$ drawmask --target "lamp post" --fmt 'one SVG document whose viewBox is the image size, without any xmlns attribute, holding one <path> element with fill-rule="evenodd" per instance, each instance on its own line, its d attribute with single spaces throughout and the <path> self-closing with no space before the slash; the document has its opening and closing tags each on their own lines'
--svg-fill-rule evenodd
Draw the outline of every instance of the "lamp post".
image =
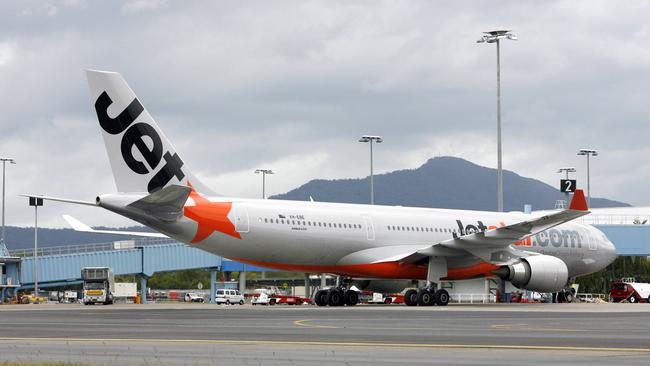
<svg viewBox="0 0 650 366">
<path fill-rule="evenodd" d="M 255 172 L 255 174 L 262 174 L 263 179 L 262 182 L 262 198 L 265 199 L 266 199 L 265 188 L 265 176 L 268 174 L 276 174 L 270 169 L 256 169 Z"/>
<path fill-rule="evenodd" d="M 38 298 L 38 280 L 39 274 L 38 251 L 38 237 L 37 235 L 38 229 L 37 212 L 38 206 L 43 206 L 43 199 L 36 197 L 29 197 L 29 205 L 35 207 L 35 216 L 34 239 L 34 295 Z"/>
<path fill-rule="evenodd" d="M 577 155 L 582 156 L 586 156 L 587 160 L 587 197 L 588 207 L 591 207 L 590 200 L 590 156 L 598 156 L 598 152 L 596 150 L 592 149 L 580 149 Z"/>
<path fill-rule="evenodd" d="M 497 57 L 497 157 L 498 162 L 497 173 L 497 209 L 499 212 L 503 212 L 503 181 L 502 158 L 501 126 L 501 107 L 500 76 L 500 40 L 502 39 L 517 40 L 518 38 L 508 30 L 493 30 L 495 31 L 482 32 L 485 34 L 476 43 L 496 43 Z"/>
<path fill-rule="evenodd" d="M 364 143 L 369 143 L 370 149 L 370 204 L 374 206 L 374 182 L 373 161 L 373 143 L 382 143 L 383 141 L 382 137 L 378 136 L 367 135 L 363 135 L 358 141 Z"/>
<path fill-rule="evenodd" d="M 5 239 L 5 168 L 7 161 L 11 164 L 17 164 L 13 158 L 0 157 L 0 161 L 2 161 L 2 228 L 0 240 L 0 250 L 6 250 Z"/>
</svg>

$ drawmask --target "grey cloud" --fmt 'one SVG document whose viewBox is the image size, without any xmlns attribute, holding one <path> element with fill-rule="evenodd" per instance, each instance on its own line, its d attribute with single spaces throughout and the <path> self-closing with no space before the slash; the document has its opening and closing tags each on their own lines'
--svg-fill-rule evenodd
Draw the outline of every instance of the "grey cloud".
<svg viewBox="0 0 650 366">
<path fill-rule="evenodd" d="M 644 193 L 650 170 L 647 160 L 650 66 L 650 28 L 646 19 L 650 6 L 641 2 L 612 3 L 603 1 L 505 2 L 495 7 L 472 1 L 443 2 L 377 1 L 334 2 L 322 1 L 184 2 L 164 1 L 40 3 L 35 1 L 6 3 L 0 15 L 0 92 L 3 114 L 0 154 L 16 156 L 20 164 L 11 168 L 8 189 L 8 224 L 31 224 L 31 213 L 15 195 L 27 191 L 91 198 L 114 187 L 82 71 L 85 67 L 120 71 L 193 169 L 208 181 L 243 195 L 257 196 L 256 176 L 247 173 L 264 164 L 286 174 L 274 177 L 276 193 L 296 187 L 308 179 L 366 175 L 367 151 L 355 138 L 362 133 L 382 134 L 387 140 L 376 153 L 378 170 L 383 171 L 416 166 L 435 154 L 458 155 L 489 166 L 495 166 L 495 46 L 475 43 L 482 31 L 503 25 L 513 28 L 521 40 L 502 44 L 505 168 L 555 184 L 557 166 L 576 165 L 582 178 L 584 162 L 574 154 L 579 147 L 590 146 L 602 150 L 593 167 L 594 194 L 641 205 L 650 205 Z M 86 208 L 68 208 L 89 218 L 91 224 L 123 224 L 111 215 L 89 215 Z M 65 225 L 56 215 L 68 209 L 58 206 L 45 209 L 44 224 Z"/>
</svg>

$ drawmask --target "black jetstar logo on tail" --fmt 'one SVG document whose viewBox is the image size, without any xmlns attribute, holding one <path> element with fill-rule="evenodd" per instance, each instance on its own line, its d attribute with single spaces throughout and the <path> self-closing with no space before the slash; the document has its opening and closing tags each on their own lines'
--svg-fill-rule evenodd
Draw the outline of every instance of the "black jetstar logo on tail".
<svg viewBox="0 0 650 366">
<path fill-rule="evenodd" d="M 156 169 L 164 157 L 165 165 L 149 180 L 147 189 L 151 193 L 162 188 L 175 176 L 180 182 L 185 176 L 181 169 L 184 163 L 176 153 L 163 152 L 163 143 L 155 128 L 144 122 L 133 123 L 145 109 L 136 97 L 115 119 L 108 116 L 107 110 L 113 102 L 105 91 L 97 99 L 95 105 L 96 112 L 102 129 L 113 136 L 123 132 L 121 143 L 121 153 L 125 163 L 132 171 L 138 174 L 147 174 Z M 135 145 L 147 164 L 133 156 L 132 150 Z M 144 135 L 148 137 L 154 142 L 150 149 L 143 139 Z"/>
</svg>

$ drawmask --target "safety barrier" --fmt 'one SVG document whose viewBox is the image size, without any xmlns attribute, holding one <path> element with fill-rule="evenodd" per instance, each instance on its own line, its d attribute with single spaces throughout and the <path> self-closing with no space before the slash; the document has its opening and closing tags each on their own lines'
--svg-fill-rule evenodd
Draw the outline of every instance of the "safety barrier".
<svg viewBox="0 0 650 366">
<path fill-rule="evenodd" d="M 578 219 L 578 221 L 585 224 L 596 225 L 650 225 L 650 215 L 633 215 L 611 214 L 593 214 L 593 213 L 582 217 Z"/>
<path fill-rule="evenodd" d="M 452 302 L 461 303 L 471 303 L 469 304 L 478 303 L 496 303 L 496 297 L 494 294 L 474 293 L 454 293 L 450 295 Z"/>
</svg>

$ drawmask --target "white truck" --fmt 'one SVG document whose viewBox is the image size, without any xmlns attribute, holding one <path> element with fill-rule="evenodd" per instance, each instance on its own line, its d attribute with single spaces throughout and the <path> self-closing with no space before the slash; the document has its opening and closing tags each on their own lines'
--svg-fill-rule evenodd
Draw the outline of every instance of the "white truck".
<svg viewBox="0 0 650 366">
<path fill-rule="evenodd" d="M 113 273 L 110 267 L 86 267 L 81 269 L 81 277 L 83 281 L 83 296 L 82 300 L 85 305 L 100 303 L 107 305 L 109 304 L 113 304 L 114 300 L 115 286 Z"/>
</svg>

